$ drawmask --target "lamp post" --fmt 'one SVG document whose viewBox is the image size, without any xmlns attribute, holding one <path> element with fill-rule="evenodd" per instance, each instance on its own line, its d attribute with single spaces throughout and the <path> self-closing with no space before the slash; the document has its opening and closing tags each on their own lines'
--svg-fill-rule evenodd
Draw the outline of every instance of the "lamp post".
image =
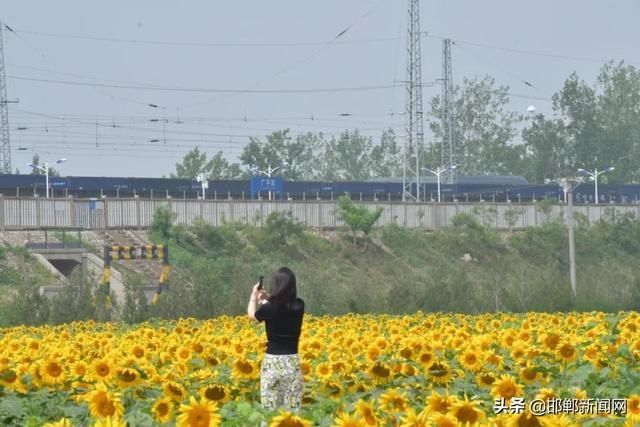
<svg viewBox="0 0 640 427">
<path fill-rule="evenodd" d="M 563 188 L 566 188 L 566 193 L 568 197 L 567 218 L 567 222 L 569 245 L 569 258 L 570 280 L 573 298 L 577 297 L 577 286 L 575 266 L 575 245 L 574 232 L 573 209 L 573 193 L 583 180 L 580 178 L 562 178 L 564 179 L 552 180 L 544 180 L 550 182 L 554 181 L 563 185 Z"/>
<path fill-rule="evenodd" d="M 433 170 L 426 168 L 422 168 L 422 170 L 426 171 L 436 176 L 437 178 L 437 185 L 438 203 L 442 202 L 441 201 L 441 178 L 442 174 L 446 173 L 455 169 L 456 169 L 456 165 L 450 165 L 452 166 L 444 167 L 445 168 L 439 166 L 434 170 Z"/>
<path fill-rule="evenodd" d="M 281 161 L 280 165 L 274 168 L 273 168 L 269 164 L 266 171 L 262 170 L 261 170 L 256 166 L 251 168 L 251 171 L 255 174 L 259 173 L 271 178 L 273 173 L 280 169 L 285 169 L 283 168 L 289 164 L 285 161 Z M 272 193 L 270 190 L 268 193 L 268 198 L 270 202 L 272 198 Z"/>
<path fill-rule="evenodd" d="M 202 200 L 206 200 L 206 189 L 208 189 L 208 181 L 205 174 L 199 174 L 196 178 L 197 182 L 201 182 L 202 192 Z"/>
<path fill-rule="evenodd" d="M 44 162 L 44 166 L 36 165 L 37 164 L 28 163 L 28 166 L 34 169 L 38 169 L 44 172 L 45 174 L 45 182 L 46 198 L 50 198 L 49 191 L 49 171 L 52 166 L 66 161 L 68 159 L 64 158 L 60 158 L 52 164 L 50 166 L 48 162 Z"/>
<path fill-rule="evenodd" d="M 594 180 L 595 188 L 595 204 L 599 204 L 598 185 L 598 179 L 599 175 L 612 171 L 616 168 L 612 166 L 606 169 L 600 171 L 599 172 L 597 168 L 592 172 L 579 167 L 578 172 L 585 174 L 589 176 Z"/>
</svg>

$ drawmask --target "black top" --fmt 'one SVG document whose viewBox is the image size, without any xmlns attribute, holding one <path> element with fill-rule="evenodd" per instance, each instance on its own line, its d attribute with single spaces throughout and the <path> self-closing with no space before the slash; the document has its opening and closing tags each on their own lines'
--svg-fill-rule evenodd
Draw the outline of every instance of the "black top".
<svg viewBox="0 0 640 427">
<path fill-rule="evenodd" d="M 266 353 L 276 355 L 298 354 L 298 345 L 304 312 L 304 301 L 298 297 L 293 305 L 287 311 L 287 307 L 277 307 L 272 303 L 268 302 L 260 306 L 255 313 L 255 318 L 259 321 L 265 321 L 267 337 L 268 340 Z"/>
</svg>

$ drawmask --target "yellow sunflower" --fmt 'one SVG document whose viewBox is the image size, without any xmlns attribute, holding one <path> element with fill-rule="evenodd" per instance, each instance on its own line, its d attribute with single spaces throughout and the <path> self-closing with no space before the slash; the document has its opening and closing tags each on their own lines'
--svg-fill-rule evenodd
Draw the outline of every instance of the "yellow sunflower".
<svg viewBox="0 0 640 427">
<path fill-rule="evenodd" d="M 114 369 L 107 359 L 103 360 L 97 360 L 92 363 L 90 369 L 90 376 L 96 381 L 106 381 L 110 380 L 114 373 Z"/>
<path fill-rule="evenodd" d="M 141 383 L 141 379 L 140 375 L 138 371 L 132 368 L 116 368 L 116 374 L 115 378 L 120 388 L 124 388 L 131 387 L 135 386 Z"/>
<path fill-rule="evenodd" d="M 63 364 L 59 361 L 55 359 L 47 359 L 42 365 L 40 371 L 44 383 L 50 385 L 54 385 L 64 383 L 66 376 Z"/>
<path fill-rule="evenodd" d="M 333 422 L 333 427 L 365 427 L 366 425 L 362 420 L 354 415 L 351 415 L 347 413 L 339 413 L 336 417 Z"/>
<path fill-rule="evenodd" d="M 152 408 L 152 413 L 154 417 L 157 421 L 161 423 L 165 423 L 171 420 L 173 416 L 173 403 L 171 399 L 166 397 L 156 401 Z"/>
<path fill-rule="evenodd" d="M 313 423 L 289 412 L 285 411 L 281 411 L 278 416 L 274 417 L 268 427 L 311 427 Z"/>
<path fill-rule="evenodd" d="M 431 427 L 430 413 L 426 409 L 420 412 L 421 413 L 416 413 L 412 408 L 408 408 L 405 415 L 401 420 L 400 427 Z"/>
<path fill-rule="evenodd" d="M 482 366 L 482 360 L 484 359 L 484 355 L 475 351 L 471 349 L 467 349 L 461 354 L 458 359 L 460 363 L 466 370 L 471 371 L 478 371 Z"/>
<path fill-rule="evenodd" d="M 428 411 L 432 413 L 436 412 L 444 414 L 448 412 L 450 407 L 452 406 L 454 402 L 453 397 L 446 394 L 441 396 L 437 391 L 433 391 L 427 399 L 426 403 Z"/>
<path fill-rule="evenodd" d="M 55 422 L 51 422 L 44 424 L 44 426 L 42 427 L 72 427 L 72 425 L 71 421 L 67 418 L 63 418 Z"/>
<path fill-rule="evenodd" d="M 484 421 L 486 417 L 484 411 L 480 408 L 481 402 L 470 400 L 465 396 L 464 399 L 461 399 L 454 403 L 448 413 L 456 418 L 462 425 L 475 425 Z"/>
<path fill-rule="evenodd" d="M 632 394 L 627 399 L 627 412 L 626 416 L 629 420 L 640 422 L 640 395 L 636 394 Z"/>
<path fill-rule="evenodd" d="M 90 391 L 86 396 L 85 399 L 88 403 L 91 416 L 97 418 L 121 417 L 124 412 L 124 408 L 119 398 L 119 394 L 108 391 L 105 385 L 99 382 L 94 390 Z"/>
<path fill-rule="evenodd" d="M 560 359 L 565 362 L 571 362 L 576 360 L 578 356 L 578 352 L 576 346 L 571 343 L 567 340 L 560 343 L 556 349 L 557 354 Z"/>
<path fill-rule="evenodd" d="M 460 426 L 460 424 L 455 417 L 451 415 L 438 413 L 433 413 L 430 417 L 431 426 L 438 427 L 456 427 Z"/>
<path fill-rule="evenodd" d="M 215 402 L 224 403 L 230 400 L 230 392 L 228 387 L 221 384 L 211 384 L 201 388 L 199 392 L 201 397 L 210 401 Z"/>
<path fill-rule="evenodd" d="M 177 419 L 177 427 L 216 427 L 220 425 L 221 419 L 216 405 L 202 398 L 198 403 L 194 397 L 190 397 L 189 404 L 182 404 L 179 410 L 180 414 Z"/>
<path fill-rule="evenodd" d="M 188 394 L 184 386 L 174 381 L 166 381 L 163 385 L 164 395 L 173 400 L 177 402 L 181 402 L 186 399 Z"/>
<path fill-rule="evenodd" d="M 400 413 L 406 410 L 408 405 L 406 396 L 402 393 L 400 393 L 394 389 L 392 389 L 380 395 L 379 400 L 380 404 L 387 412 L 396 413 Z"/>
<path fill-rule="evenodd" d="M 111 417 L 107 417 L 109 418 L 99 419 L 94 422 L 93 427 L 127 427 L 127 423 L 126 423 L 122 420 L 119 418 Z"/>
<path fill-rule="evenodd" d="M 243 358 L 239 358 L 233 362 L 232 373 L 235 378 L 242 379 L 251 379 L 259 377 L 259 371 L 252 361 Z"/>
<path fill-rule="evenodd" d="M 427 372 L 429 377 L 434 383 L 439 384 L 445 384 L 450 381 L 452 377 L 452 373 L 450 368 L 447 362 L 443 361 L 436 361 L 428 368 Z"/>
<path fill-rule="evenodd" d="M 491 391 L 491 395 L 495 398 L 504 398 L 508 403 L 514 397 L 521 397 L 523 392 L 522 386 L 516 382 L 515 378 L 511 375 L 502 375 L 495 381 Z"/>
<path fill-rule="evenodd" d="M 362 417 L 366 426 L 378 426 L 378 419 L 376 415 L 376 412 L 372 405 L 362 400 L 359 400 L 356 405 L 356 410 Z"/>
<path fill-rule="evenodd" d="M 391 368 L 387 365 L 380 361 L 376 361 L 368 370 L 369 374 L 374 378 L 379 381 L 385 381 L 389 380 L 392 376 Z"/>
</svg>

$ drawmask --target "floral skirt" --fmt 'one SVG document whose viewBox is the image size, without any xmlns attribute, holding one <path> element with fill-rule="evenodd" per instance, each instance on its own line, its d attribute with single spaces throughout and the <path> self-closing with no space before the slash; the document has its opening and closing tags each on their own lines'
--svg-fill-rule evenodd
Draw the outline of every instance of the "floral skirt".
<svg viewBox="0 0 640 427">
<path fill-rule="evenodd" d="M 300 366 L 300 359 L 298 354 L 282 355 L 277 355 L 265 354 L 264 358 L 262 362 L 260 383 L 261 389 L 261 402 L 263 407 L 270 411 L 278 409 L 283 409 L 296 411 L 300 408 L 303 390 L 302 379 L 302 374 Z"/>
</svg>

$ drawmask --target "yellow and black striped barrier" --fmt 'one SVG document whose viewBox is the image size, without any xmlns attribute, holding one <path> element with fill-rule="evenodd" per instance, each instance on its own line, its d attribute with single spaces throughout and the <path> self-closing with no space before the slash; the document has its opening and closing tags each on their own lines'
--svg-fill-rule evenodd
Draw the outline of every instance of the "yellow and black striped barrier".
<svg viewBox="0 0 640 427">
<path fill-rule="evenodd" d="M 108 297 L 110 293 L 111 267 L 111 261 L 128 260 L 158 260 L 162 261 L 163 267 L 158 286 L 152 299 L 152 304 L 155 304 L 166 286 L 165 285 L 169 278 L 171 267 L 169 263 L 169 254 L 167 245 L 154 245 L 149 244 L 145 245 L 116 245 L 104 247 L 104 260 L 103 275 L 101 283 L 106 286 L 106 290 Z"/>
</svg>

